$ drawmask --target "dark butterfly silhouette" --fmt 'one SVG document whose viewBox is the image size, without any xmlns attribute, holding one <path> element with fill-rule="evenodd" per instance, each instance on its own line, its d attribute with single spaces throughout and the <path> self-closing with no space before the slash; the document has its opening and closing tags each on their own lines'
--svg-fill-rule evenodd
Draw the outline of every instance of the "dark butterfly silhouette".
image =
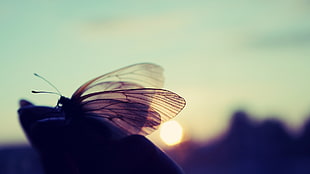
<svg viewBox="0 0 310 174">
<path fill-rule="evenodd" d="M 161 123 L 166 121 L 176 116 L 185 106 L 185 100 L 177 94 L 165 89 L 161 89 L 163 86 L 163 69 L 157 65 L 149 63 L 142 63 L 125 67 L 100 76 L 89 81 L 76 90 L 70 99 L 63 96 L 61 96 L 58 102 L 58 106 L 64 111 L 66 119 L 69 119 L 73 117 L 99 117 L 103 118 L 129 135 L 134 134 L 147 135 L 157 129 Z"/>
</svg>

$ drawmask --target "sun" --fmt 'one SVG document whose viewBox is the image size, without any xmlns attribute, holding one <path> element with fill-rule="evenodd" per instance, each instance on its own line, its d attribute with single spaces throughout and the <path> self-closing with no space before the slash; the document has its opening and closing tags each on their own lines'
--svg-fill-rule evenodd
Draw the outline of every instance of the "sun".
<svg viewBox="0 0 310 174">
<path fill-rule="evenodd" d="M 164 143 L 170 146 L 175 145 L 181 142 L 181 141 L 183 137 L 183 129 L 181 125 L 176 121 L 172 120 L 173 121 L 169 121 L 162 124 L 160 128 L 160 137 Z"/>
</svg>

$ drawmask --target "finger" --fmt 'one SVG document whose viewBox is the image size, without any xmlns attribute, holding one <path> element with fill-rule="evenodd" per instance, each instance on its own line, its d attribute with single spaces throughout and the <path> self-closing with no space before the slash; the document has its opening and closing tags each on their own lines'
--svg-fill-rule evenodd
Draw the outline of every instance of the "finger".
<svg viewBox="0 0 310 174">
<path fill-rule="evenodd" d="M 70 156 L 66 152 L 64 138 L 64 129 L 65 125 L 64 120 L 64 115 L 60 112 L 51 107 L 39 106 L 34 106 L 31 102 L 24 100 L 19 100 L 20 107 L 18 111 L 20 122 L 24 131 L 32 145 L 40 154 L 42 164 L 46 174 L 72 174 L 77 172 L 74 169 L 77 167 L 71 167 L 72 162 Z"/>
<path fill-rule="evenodd" d="M 34 105 L 32 103 L 26 100 L 22 99 L 19 101 L 19 103 L 20 107 L 24 107 Z"/>
</svg>

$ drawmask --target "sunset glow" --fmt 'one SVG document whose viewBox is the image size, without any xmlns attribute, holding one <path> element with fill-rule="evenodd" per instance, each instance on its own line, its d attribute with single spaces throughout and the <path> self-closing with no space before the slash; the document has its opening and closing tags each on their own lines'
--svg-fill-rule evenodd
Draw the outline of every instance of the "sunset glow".
<svg viewBox="0 0 310 174">
<path fill-rule="evenodd" d="M 175 145 L 181 142 L 183 135 L 183 129 L 181 125 L 176 121 L 172 120 L 173 121 L 169 121 L 163 124 L 160 129 L 160 136 L 163 142 L 168 145 L 170 146 Z"/>
</svg>

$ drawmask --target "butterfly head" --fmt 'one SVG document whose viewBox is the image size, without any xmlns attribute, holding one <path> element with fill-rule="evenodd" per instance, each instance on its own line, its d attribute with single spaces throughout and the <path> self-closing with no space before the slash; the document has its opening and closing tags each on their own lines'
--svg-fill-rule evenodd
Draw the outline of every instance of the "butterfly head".
<svg viewBox="0 0 310 174">
<path fill-rule="evenodd" d="M 68 118 L 72 118 L 72 117 L 80 115 L 81 113 L 79 108 L 80 108 L 78 104 L 76 104 L 73 100 L 63 96 L 62 95 L 58 101 L 58 102 L 57 106 L 61 108 L 61 112 L 62 110 L 65 114 L 66 119 Z"/>
<path fill-rule="evenodd" d="M 63 107 L 64 106 L 69 106 L 71 102 L 72 101 L 68 98 L 63 96 L 62 95 L 58 101 L 57 106 Z"/>
</svg>

